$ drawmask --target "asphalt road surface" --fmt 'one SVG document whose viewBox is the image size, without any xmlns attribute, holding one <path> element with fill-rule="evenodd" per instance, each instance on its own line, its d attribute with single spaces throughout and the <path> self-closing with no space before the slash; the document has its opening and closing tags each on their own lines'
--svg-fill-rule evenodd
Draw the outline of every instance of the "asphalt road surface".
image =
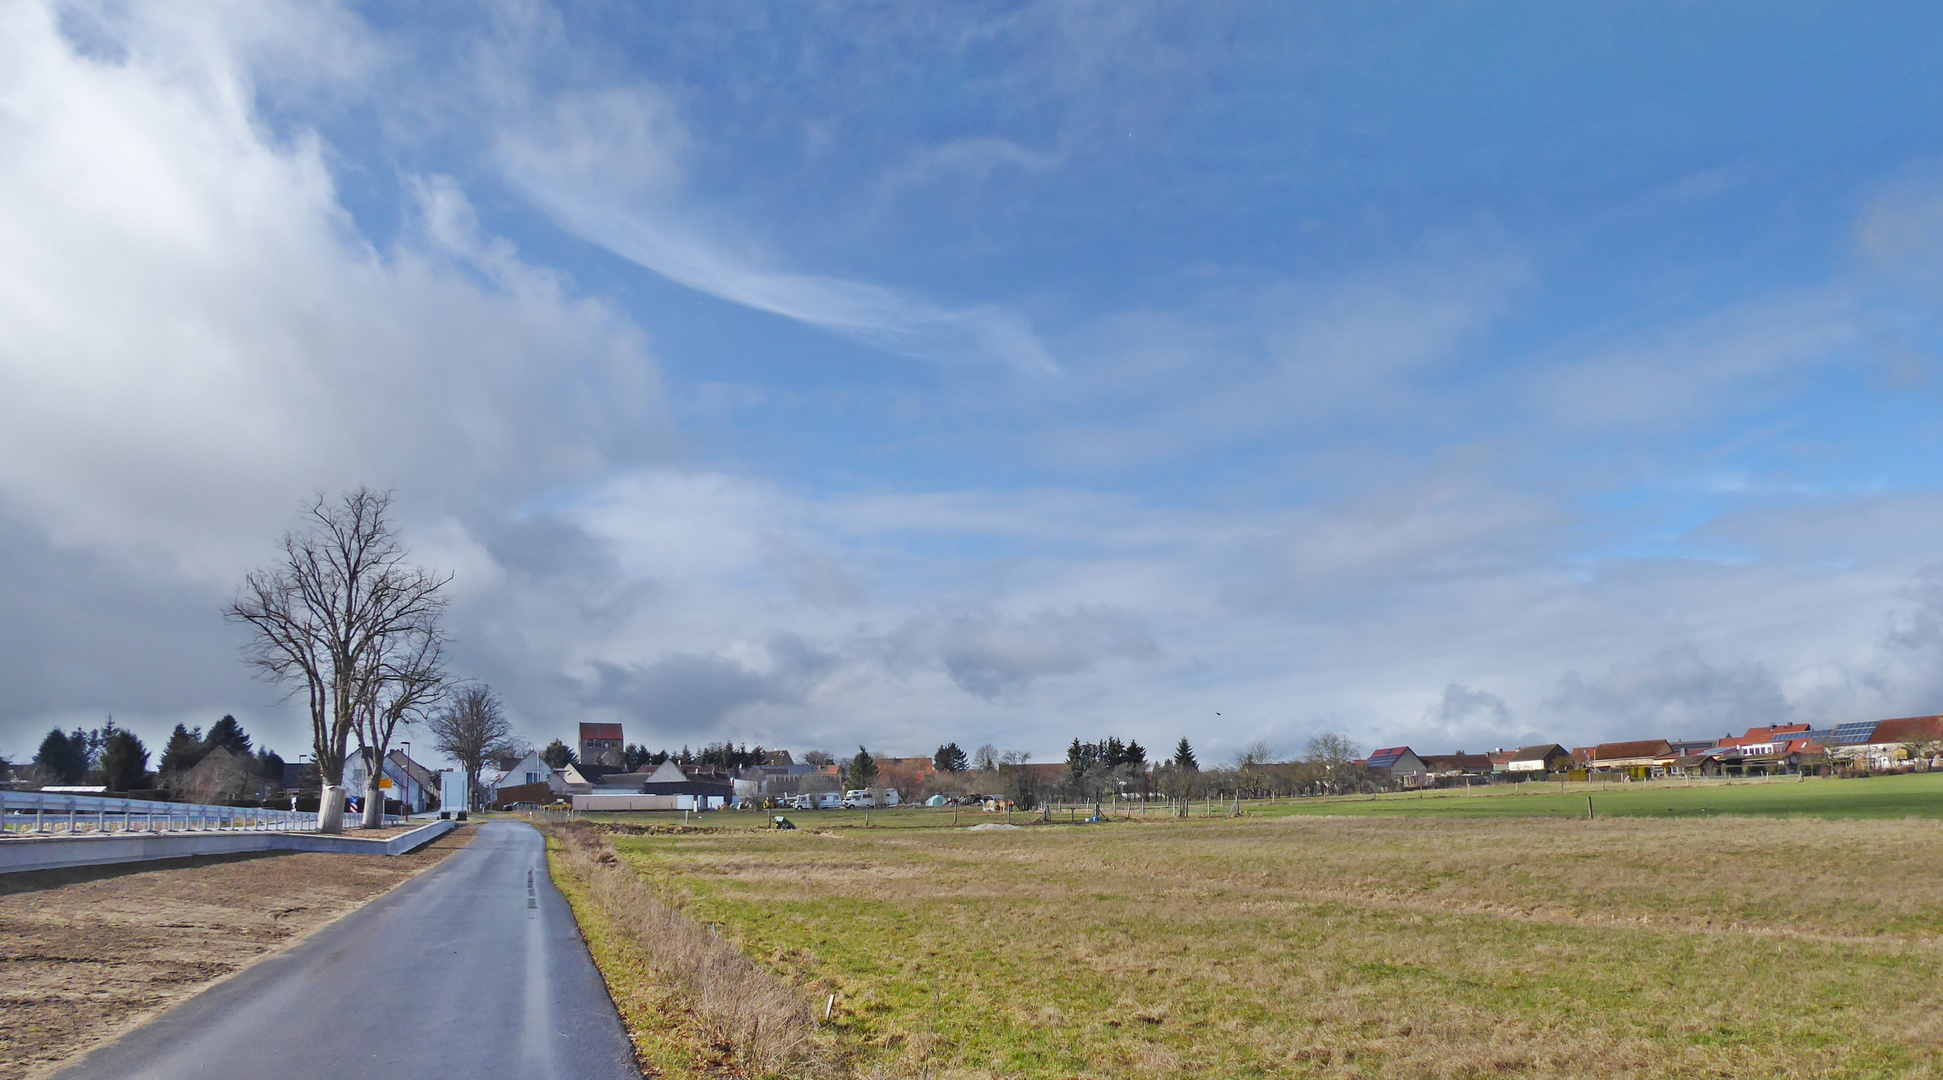
<svg viewBox="0 0 1943 1080">
<path fill-rule="evenodd" d="M 468 1080 L 640 1080 L 629 1041 L 567 905 L 548 877 L 541 834 L 521 823 L 489 821 L 470 844 L 422 874 L 299 944 L 208 990 L 57 1074 L 57 1078 L 260 1080 L 264 1077 L 347 1078 L 464 1078 Z"/>
</svg>

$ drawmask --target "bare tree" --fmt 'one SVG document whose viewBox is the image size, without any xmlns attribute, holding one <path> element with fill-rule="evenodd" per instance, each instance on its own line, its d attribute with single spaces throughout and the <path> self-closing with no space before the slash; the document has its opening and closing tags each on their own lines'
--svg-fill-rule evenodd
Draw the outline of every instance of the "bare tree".
<svg viewBox="0 0 1943 1080">
<path fill-rule="evenodd" d="M 987 743 L 980 746 L 972 755 L 972 767 L 980 771 L 995 771 L 999 764 L 999 752 L 993 744 Z"/>
<path fill-rule="evenodd" d="M 435 612 L 432 617 L 379 643 L 369 655 L 360 677 L 362 686 L 354 716 L 354 733 L 367 765 L 363 823 L 368 829 L 383 826 L 384 797 L 380 782 L 393 735 L 402 727 L 424 720 L 448 686 L 448 677 L 443 665 L 443 634 Z"/>
<path fill-rule="evenodd" d="M 350 737 L 362 707 L 379 708 L 376 688 L 395 671 L 383 658 L 390 644 L 439 636 L 438 623 L 445 604 L 440 591 L 451 579 L 407 563 L 405 551 L 387 515 L 394 496 L 362 487 L 331 502 L 320 494 L 306 507 L 307 527 L 284 535 L 280 563 L 250 572 L 225 614 L 249 626 L 255 634 L 248 647 L 250 660 L 267 677 L 306 695 L 313 732 L 313 758 L 325 788 L 320 803 L 320 831 L 342 831 L 344 766 Z"/>
<path fill-rule="evenodd" d="M 504 717 L 499 696 L 488 686 L 477 682 L 458 686 L 444 706 L 433 712 L 427 723 L 437 749 L 461 764 L 468 774 L 470 798 L 474 806 L 478 805 L 484 763 L 515 747 L 510 722 Z"/>
<path fill-rule="evenodd" d="M 1309 740 L 1304 755 L 1305 762 L 1319 766 L 1333 776 L 1344 765 L 1361 756 L 1361 746 L 1342 733 L 1330 732 L 1317 735 Z"/>
<path fill-rule="evenodd" d="M 1238 753 L 1235 759 L 1236 769 L 1244 770 L 1271 763 L 1275 760 L 1275 747 L 1265 739 L 1258 739 L 1244 746 Z"/>
</svg>

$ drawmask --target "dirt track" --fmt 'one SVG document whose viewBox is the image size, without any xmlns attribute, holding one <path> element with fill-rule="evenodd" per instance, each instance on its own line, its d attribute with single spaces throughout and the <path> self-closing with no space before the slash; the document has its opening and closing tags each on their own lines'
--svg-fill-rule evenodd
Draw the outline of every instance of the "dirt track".
<svg viewBox="0 0 1943 1080">
<path fill-rule="evenodd" d="M 477 830 L 464 827 L 409 855 L 394 857 L 316 853 L 278 853 L 173 861 L 165 869 L 119 866 L 0 876 L 0 1079 L 33 1075 L 137 1024 L 356 907 L 437 862 L 469 841 Z"/>
</svg>

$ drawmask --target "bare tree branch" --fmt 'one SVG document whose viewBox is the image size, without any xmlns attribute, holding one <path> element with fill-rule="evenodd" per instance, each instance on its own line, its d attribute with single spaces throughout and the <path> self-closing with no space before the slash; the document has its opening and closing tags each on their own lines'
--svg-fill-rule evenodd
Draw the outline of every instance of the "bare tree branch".
<svg viewBox="0 0 1943 1080">
<path fill-rule="evenodd" d="M 475 805 L 479 796 L 484 762 L 515 747 L 511 725 L 504 716 L 498 696 L 490 687 L 477 682 L 460 685 L 451 695 L 446 704 L 431 714 L 426 725 L 433 735 L 435 748 L 457 761 L 468 771 L 470 793 Z"/>
<path fill-rule="evenodd" d="M 280 564 L 250 572 L 225 614 L 253 630 L 247 654 L 262 676 L 306 694 L 312 725 L 314 761 L 325 784 L 341 785 L 350 736 L 357 729 L 362 747 L 384 749 L 395 726 L 429 704 L 433 690 L 414 666 L 429 663 L 435 671 L 442 641 L 443 587 L 452 579 L 406 563 L 406 554 L 387 516 L 394 496 L 361 487 L 333 501 L 320 494 L 305 507 L 307 528 L 284 535 Z M 399 698 L 407 672 L 414 687 L 400 706 Z M 368 740 L 359 721 L 361 710 L 372 718 Z M 394 714 L 379 738 L 382 715 Z"/>
</svg>

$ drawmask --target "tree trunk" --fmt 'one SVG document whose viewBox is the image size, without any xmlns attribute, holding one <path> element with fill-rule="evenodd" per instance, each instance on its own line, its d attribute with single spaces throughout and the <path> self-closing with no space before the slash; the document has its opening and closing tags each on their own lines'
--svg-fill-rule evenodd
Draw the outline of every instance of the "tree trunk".
<svg viewBox="0 0 1943 1080">
<path fill-rule="evenodd" d="M 365 800 L 362 818 L 363 827 L 375 829 L 383 827 L 383 816 L 385 805 L 385 791 L 378 787 L 379 777 L 375 774 L 368 777 L 366 783 Z"/>
<path fill-rule="evenodd" d="M 318 832 L 323 833 L 335 834 L 343 832 L 343 819 L 346 799 L 344 787 L 333 784 L 328 784 L 322 787 L 320 794 Z"/>
</svg>

